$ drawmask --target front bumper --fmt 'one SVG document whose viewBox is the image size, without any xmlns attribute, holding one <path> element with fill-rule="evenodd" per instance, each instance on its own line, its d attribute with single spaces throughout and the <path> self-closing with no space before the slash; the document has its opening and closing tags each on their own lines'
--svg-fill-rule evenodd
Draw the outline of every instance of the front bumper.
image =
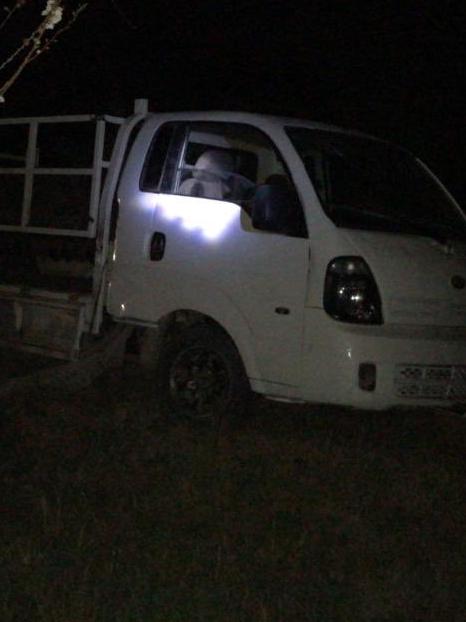
<svg viewBox="0 0 466 622">
<path fill-rule="evenodd" d="M 373 409 L 385 409 L 397 406 L 450 406 L 466 402 L 466 327 L 409 326 L 404 325 L 360 326 L 333 321 L 322 309 L 307 309 L 306 316 L 300 396 L 303 400 Z M 373 364 L 376 370 L 375 389 L 370 391 L 361 389 L 359 385 L 359 369 L 361 364 Z"/>
</svg>

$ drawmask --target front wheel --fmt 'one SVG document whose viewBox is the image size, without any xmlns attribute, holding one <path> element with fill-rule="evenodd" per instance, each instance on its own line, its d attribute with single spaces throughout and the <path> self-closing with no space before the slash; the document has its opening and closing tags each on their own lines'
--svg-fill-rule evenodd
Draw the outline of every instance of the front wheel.
<svg viewBox="0 0 466 622">
<path fill-rule="evenodd" d="M 158 363 L 157 376 L 158 393 L 164 413 L 171 418 L 182 418 L 201 421 L 211 421 L 218 420 L 225 416 L 237 416 L 244 412 L 250 392 L 249 384 L 239 353 L 230 338 L 217 328 L 206 324 L 198 324 L 186 329 L 165 343 Z"/>
</svg>

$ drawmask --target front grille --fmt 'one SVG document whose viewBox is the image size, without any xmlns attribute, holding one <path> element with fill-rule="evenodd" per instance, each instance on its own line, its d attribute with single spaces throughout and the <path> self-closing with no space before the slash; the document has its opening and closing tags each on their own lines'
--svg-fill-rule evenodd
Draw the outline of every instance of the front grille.
<svg viewBox="0 0 466 622">
<path fill-rule="evenodd" d="M 395 378 L 394 382 L 396 395 L 405 398 L 417 398 L 436 399 L 454 401 L 466 401 L 466 366 L 436 366 L 414 365 L 398 365 L 395 369 Z"/>
</svg>

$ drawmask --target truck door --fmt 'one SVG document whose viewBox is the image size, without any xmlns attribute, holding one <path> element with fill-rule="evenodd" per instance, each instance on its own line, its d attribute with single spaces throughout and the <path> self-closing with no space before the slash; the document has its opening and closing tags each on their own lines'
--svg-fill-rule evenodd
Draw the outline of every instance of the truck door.
<svg viewBox="0 0 466 622">
<path fill-rule="evenodd" d="M 119 191 L 120 212 L 109 300 L 110 311 L 121 318 L 154 321 L 173 309 L 193 309 L 213 316 L 234 338 L 242 330 L 249 333 L 261 379 L 276 385 L 278 393 L 286 394 L 286 388 L 300 385 L 303 324 L 309 260 L 309 246 L 304 215 L 286 165 L 269 137 L 252 126 L 234 123 L 213 122 L 169 123 L 154 128 L 143 166 L 141 152 L 144 139 L 135 145 L 122 178 Z"/>
</svg>

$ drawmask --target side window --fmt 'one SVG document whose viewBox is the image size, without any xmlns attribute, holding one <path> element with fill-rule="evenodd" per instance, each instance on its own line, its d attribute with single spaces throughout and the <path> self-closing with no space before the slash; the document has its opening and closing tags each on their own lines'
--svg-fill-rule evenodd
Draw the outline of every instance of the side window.
<svg viewBox="0 0 466 622">
<path fill-rule="evenodd" d="M 229 201 L 242 204 L 252 197 L 257 183 L 259 163 L 257 147 L 250 137 L 251 129 L 240 125 L 217 123 L 194 123 L 189 126 L 184 149 L 174 185 L 174 192 L 182 195 Z"/>
<path fill-rule="evenodd" d="M 179 134 L 182 127 L 174 123 L 166 123 L 159 128 L 153 139 L 144 164 L 140 182 L 140 189 L 144 191 L 155 192 L 162 190 L 162 180 L 167 177 L 168 169 L 173 167 L 173 149 L 175 136 Z"/>
<path fill-rule="evenodd" d="M 251 229 L 298 237 L 308 237 L 302 207 L 285 163 L 268 137 L 256 128 L 244 124 L 211 122 L 196 122 L 192 123 L 167 123 L 158 130 L 146 160 L 141 180 L 141 190 L 167 193 L 238 203 L 247 215 Z"/>
</svg>

